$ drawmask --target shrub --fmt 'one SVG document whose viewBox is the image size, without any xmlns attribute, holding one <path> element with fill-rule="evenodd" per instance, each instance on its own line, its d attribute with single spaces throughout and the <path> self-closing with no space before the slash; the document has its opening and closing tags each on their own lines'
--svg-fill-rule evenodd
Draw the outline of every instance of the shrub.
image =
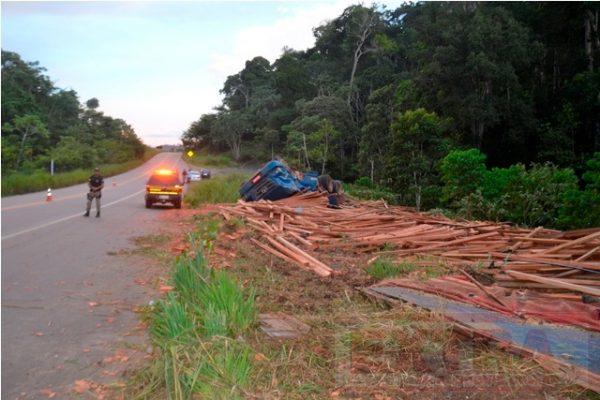
<svg viewBox="0 0 600 400">
<path fill-rule="evenodd" d="M 190 164 L 200 167 L 212 166 L 213 167 L 227 167 L 234 166 L 235 163 L 228 154 L 223 153 L 215 154 L 210 153 L 203 151 L 198 151 L 189 161 Z"/>
<path fill-rule="evenodd" d="M 585 190 L 571 189 L 564 193 L 562 200 L 562 204 L 559 211 L 558 226 L 562 228 L 583 228 L 600 226 L 600 152 L 596 152 L 592 158 L 586 162 L 587 170 L 582 176 L 585 186 Z"/>
<path fill-rule="evenodd" d="M 499 201 L 499 206 L 506 211 L 505 219 L 532 226 L 537 225 L 553 225 L 556 221 L 563 196 L 566 192 L 577 188 L 577 178 L 572 170 L 568 168 L 562 169 L 550 164 L 541 165 L 537 164 L 527 171 L 523 166 L 519 164 L 520 172 L 514 179 L 509 180 Z"/>
<path fill-rule="evenodd" d="M 442 200 L 446 202 L 454 202 L 468 196 L 482 186 L 486 171 L 485 162 L 486 156 L 476 149 L 470 149 L 468 150 L 456 150 L 452 151 L 445 156 L 440 165 L 441 179 L 444 184 L 442 192 Z"/>
<path fill-rule="evenodd" d="M 387 188 L 377 185 L 369 177 L 361 177 L 352 184 L 345 185 L 345 190 L 349 195 L 362 200 L 378 200 L 382 199 L 390 204 L 398 204 L 398 200 L 397 195 Z"/>
<path fill-rule="evenodd" d="M 184 201 L 192 207 L 196 207 L 202 204 L 213 203 L 231 203 L 236 201 L 239 197 L 239 191 L 240 187 L 249 177 L 241 174 L 232 174 L 226 176 L 213 178 L 190 184 L 188 191 L 184 197 Z"/>
</svg>

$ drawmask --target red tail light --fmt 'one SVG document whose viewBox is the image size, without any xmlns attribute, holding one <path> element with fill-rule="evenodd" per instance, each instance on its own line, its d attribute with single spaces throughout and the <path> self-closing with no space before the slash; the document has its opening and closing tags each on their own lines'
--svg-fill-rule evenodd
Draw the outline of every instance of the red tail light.
<svg viewBox="0 0 600 400">
<path fill-rule="evenodd" d="M 261 178 L 261 176 L 260 175 L 256 175 L 252 180 L 251 182 L 254 184 L 260 180 Z"/>
</svg>

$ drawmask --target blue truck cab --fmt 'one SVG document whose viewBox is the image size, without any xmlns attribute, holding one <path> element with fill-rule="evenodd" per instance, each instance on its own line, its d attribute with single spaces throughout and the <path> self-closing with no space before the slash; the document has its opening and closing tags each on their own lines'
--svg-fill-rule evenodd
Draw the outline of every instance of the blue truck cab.
<svg viewBox="0 0 600 400">
<path fill-rule="evenodd" d="M 256 201 L 262 199 L 273 201 L 289 197 L 301 191 L 307 190 L 316 191 L 317 173 L 313 171 L 306 173 L 302 181 L 298 180 L 290 170 L 281 161 L 273 160 L 267 163 L 250 178 L 247 182 L 243 184 L 239 191 L 241 198 L 246 201 Z"/>
</svg>

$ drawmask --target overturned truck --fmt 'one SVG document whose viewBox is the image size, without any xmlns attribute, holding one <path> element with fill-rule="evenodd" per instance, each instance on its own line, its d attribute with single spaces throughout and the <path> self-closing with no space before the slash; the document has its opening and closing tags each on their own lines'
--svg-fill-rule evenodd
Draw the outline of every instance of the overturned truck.
<svg viewBox="0 0 600 400">
<path fill-rule="evenodd" d="M 315 191 L 327 192 L 329 207 L 338 208 L 340 204 L 344 202 L 343 191 L 342 185 L 340 181 L 334 180 L 328 175 L 320 175 L 315 171 L 309 171 L 302 173 L 290 170 L 282 161 L 276 160 L 272 160 L 266 164 L 260 169 L 246 182 L 242 186 L 239 192 L 242 199 L 246 201 L 269 200 L 273 201 L 283 199 L 294 195 L 300 193 Z"/>
<path fill-rule="evenodd" d="M 282 162 L 278 160 L 273 160 L 267 163 L 252 176 L 247 182 L 242 185 L 239 192 L 242 199 L 246 201 L 269 200 L 278 200 L 289 197 L 299 192 L 312 191 L 317 191 L 317 183 L 318 173 L 314 171 L 309 171 L 304 173 L 301 179 Z"/>
</svg>

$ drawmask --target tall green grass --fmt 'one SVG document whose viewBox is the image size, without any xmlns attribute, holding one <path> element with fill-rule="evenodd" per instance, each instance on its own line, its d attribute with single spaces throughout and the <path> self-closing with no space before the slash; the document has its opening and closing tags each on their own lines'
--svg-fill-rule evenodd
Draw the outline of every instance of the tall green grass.
<svg viewBox="0 0 600 400">
<path fill-rule="evenodd" d="M 251 350 L 240 338 L 252 328 L 256 319 L 255 294 L 253 289 L 245 290 L 226 272 L 209 268 L 203 255 L 214 239 L 217 225 L 209 225 L 207 229 L 189 235 L 188 239 L 195 255 L 178 258 L 174 265 L 171 280 L 174 290 L 156 304 L 150 315 L 150 337 L 160 355 L 153 364 L 139 374 L 129 398 L 154 398 L 187 399 L 193 398 L 230 399 L 240 398 L 248 382 L 251 369 Z"/>
<path fill-rule="evenodd" d="M 190 184 L 188 191 L 184 197 L 184 201 L 191 207 L 197 207 L 203 204 L 226 203 L 236 202 L 239 197 L 239 191 L 240 187 L 249 177 L 243 174 L 230 174 L 230 175 L 208 179 Z"/>
<path fill-rule="evenodd" d="M 212 154 L 204 151 L 200 151 L 195 154 L 192 158 L 185 156 L 188 163 L 195 166 L 200 167 L 230 167 L 235 166 L 236 163 L 233 160 L 229 155 L 224 153 L 216 154 Z"/>
<path fill-rule="evenodd" d="M 7 196 L 27 193 L 45 190 L 49 188 L 59 188 L 81 183 L 86 182 L 92 173 L 91 169 L 78 169 L 67 172 L 64 172 L 53 175 L 44 171 L 37 171 L 30 174 L 18 173 L 12 173 L 2 177 L 1 188 L 1 196 Z M 108 164 L 99 166 L 104 177 L 113 176 L 127 171 L 141 165 L 157 153 L 154 151 L 148 151 L 142 159 L 138 159 L 118 164 Z"/>
</svg>

